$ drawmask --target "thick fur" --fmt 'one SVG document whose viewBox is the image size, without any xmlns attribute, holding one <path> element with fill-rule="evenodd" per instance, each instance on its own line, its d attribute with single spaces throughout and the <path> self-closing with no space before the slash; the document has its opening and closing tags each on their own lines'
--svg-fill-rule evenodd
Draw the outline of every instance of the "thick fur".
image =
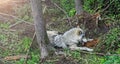
<svg viewBox="0 0 120 64">
<path fill-rule="evenodd" d="M 50 31 L 52 32 L 48 31 L 47 30 L 48 36 L 49 38 L 51 43 L 55 46 L 65 48 L 70 48 L 72 50 L 81 50 L 92 51 L 94 50 L 86 47 L 79 47 L 76 45 L 80 42 L 81 44 L 83 40 L 83 42 L 91 41 L 85 38 L 83 38 L 84 36 L 84 31 L 82 29 L 78 28 L 73 28 L 71 29 L 67 31 L 62 35 L 59 35 L 57 31 L 52 31 L 54 32 Z M 50 35 L 50 33 L 51 33 L 51 34 Z"/>
</svg>

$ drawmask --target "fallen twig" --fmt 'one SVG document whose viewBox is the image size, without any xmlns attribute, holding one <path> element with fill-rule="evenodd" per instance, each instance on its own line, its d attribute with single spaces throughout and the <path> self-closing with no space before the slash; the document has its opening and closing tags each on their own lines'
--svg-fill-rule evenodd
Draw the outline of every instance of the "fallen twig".
<svg viewBox="0 0 120 64">
<path fill-rule="evenodd" d="M 17 55 L 15 56 L 7 56 L 3 59 L 6 60 L 20 60 L 22 58 L 27 59 L 25 58 L 29 58 L 29 56 L 25 55 Z"/>
</svg>

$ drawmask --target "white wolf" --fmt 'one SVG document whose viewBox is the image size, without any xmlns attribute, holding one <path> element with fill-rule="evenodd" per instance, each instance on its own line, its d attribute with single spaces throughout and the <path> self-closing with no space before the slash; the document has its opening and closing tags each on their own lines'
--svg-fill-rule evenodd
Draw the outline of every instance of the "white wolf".
<svg viewBox="0 0 120 64">
<path fill-rule="evenodd" d="M 91 40 L 93 39 L 88 39 L 84 38 L 84 31 L 80 28 L 73 28 L 67 31 L 62 35 L 58 34 L 58 32 L 56 31 L 47 31 L 47 33 L 51 43 L 55 45 L 54 46 L 65 48 L 70 48 L 72 50 L 81 50 L 92 51 L 94 50 L 86 47 L 78 47 L 77 45 L 80 41 L 80 43 L 86 42 Z M 83 41 L 84 42 L 82 42 L 82 41 Z"/>
</svg>

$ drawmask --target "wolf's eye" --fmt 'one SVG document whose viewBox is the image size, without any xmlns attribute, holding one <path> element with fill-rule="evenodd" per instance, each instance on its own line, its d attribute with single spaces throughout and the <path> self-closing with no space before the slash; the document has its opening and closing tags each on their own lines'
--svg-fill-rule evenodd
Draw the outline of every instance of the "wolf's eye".
<svg viewBox="0 0 120 64">
<path fill-rule="evenodd" d="M 81 35 L 83 33 L 80 31 L 78 31 L 78 35 Z"/>
<path fill-rule="evenodd" d="M 80 35 L 83 33 L 80 31 L 79 34 Z"/>
</svg>

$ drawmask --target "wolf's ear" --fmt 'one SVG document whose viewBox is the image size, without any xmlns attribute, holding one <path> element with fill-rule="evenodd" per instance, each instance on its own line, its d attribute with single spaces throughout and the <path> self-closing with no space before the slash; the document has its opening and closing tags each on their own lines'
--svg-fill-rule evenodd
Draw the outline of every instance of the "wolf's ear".
<svg viewBox="0 0 120 64">
<path fill-rule="evenodd" d="M 77 35 L 81 35 L 83 33 L 79 30 L 77 30 L 76 33 Z"/>
</svg>

